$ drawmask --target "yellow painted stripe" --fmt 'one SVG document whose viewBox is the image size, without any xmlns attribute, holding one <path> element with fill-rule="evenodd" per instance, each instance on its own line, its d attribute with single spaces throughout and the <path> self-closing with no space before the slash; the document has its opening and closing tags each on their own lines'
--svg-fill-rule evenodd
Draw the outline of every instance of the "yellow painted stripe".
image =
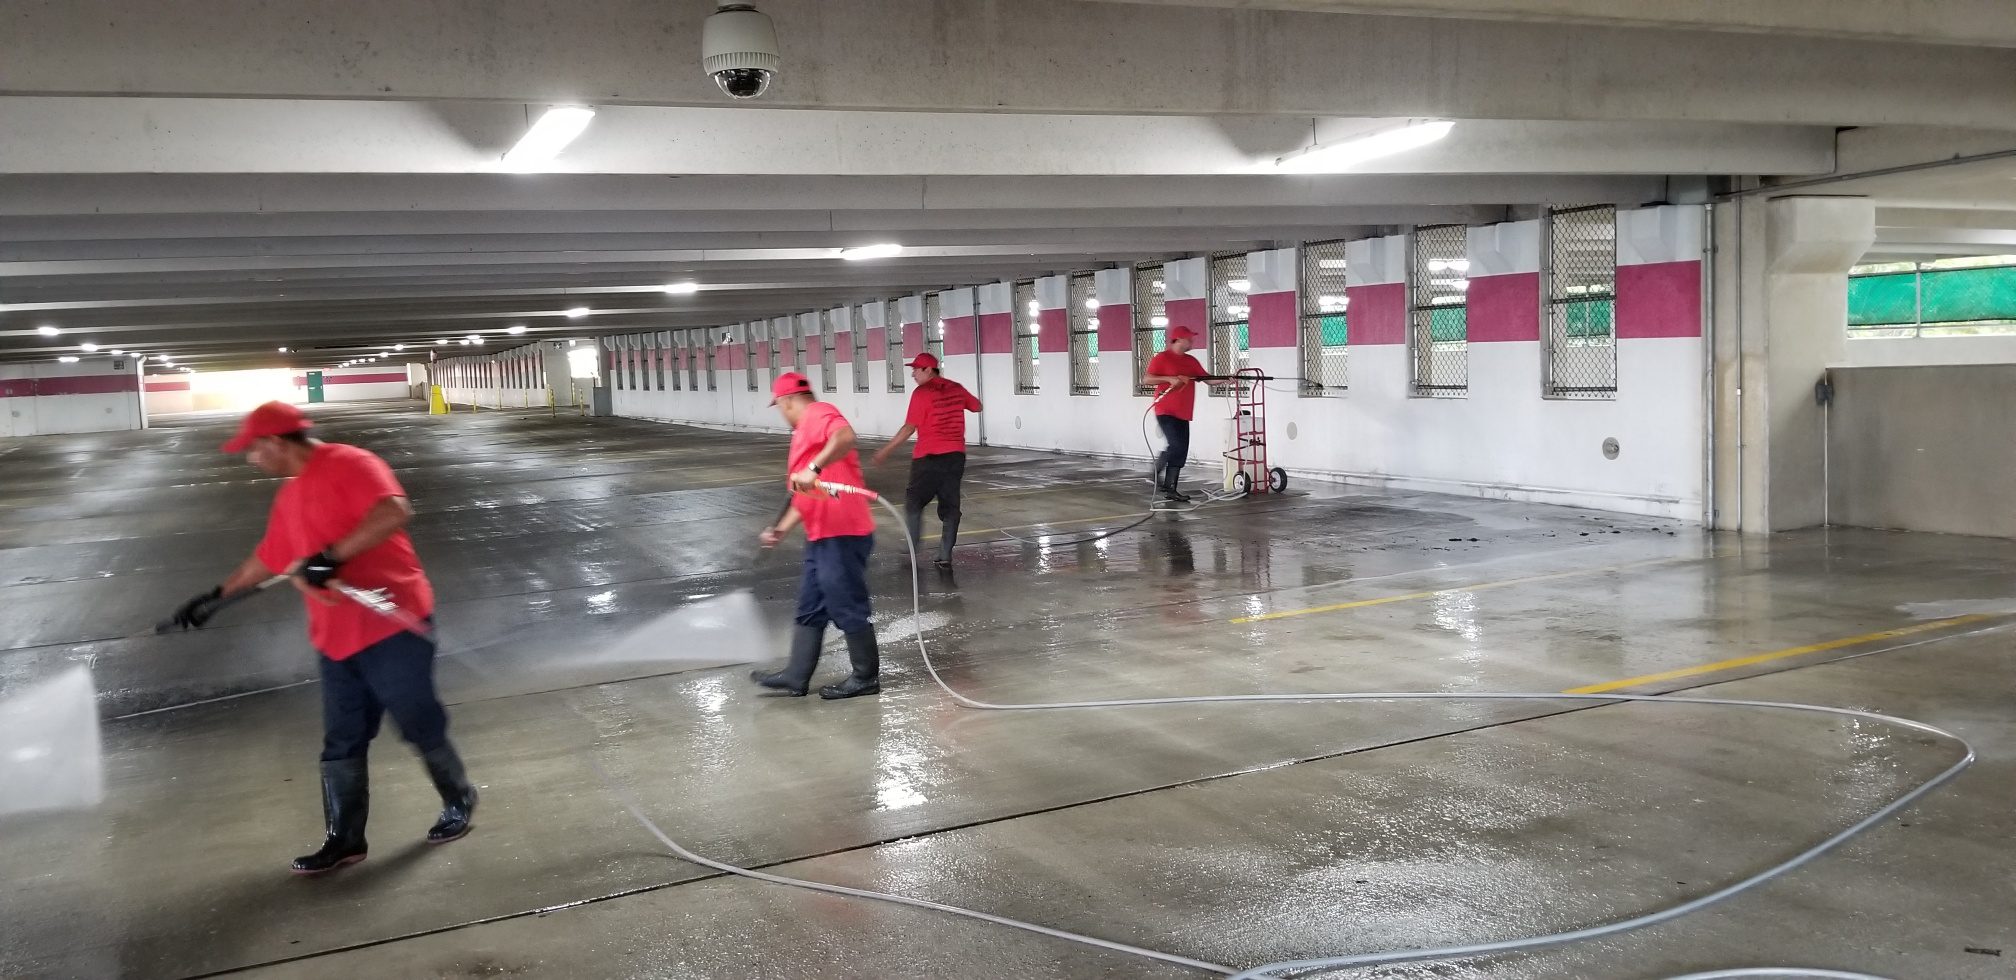
<svg viewBox="0 0 2016 980">
<path fill-rule="evenodd" d="M 1712 556 L 1687 556 L 1654 559 L 1595 567 L 1424 591 L 1234 618 L 1230 622 L 1234 624 L 1245 624 L 1342 611 L 1446 595 L 1461 594 L 1533 583 L 1657 565 L 1696 561 Z M 1423 574 L 1434 571 L 1428 568 Z"/>
<path fill-rule="evenodd" d="M 1568 694 L 1597 694 L 1666 681 L 1695 677 L 1811 654 L 1982 622 L 1996 617 L 1985 614 L 1973 614 L 1773 651 L 1663 672 L 1569 689 Z"/>
</svg>

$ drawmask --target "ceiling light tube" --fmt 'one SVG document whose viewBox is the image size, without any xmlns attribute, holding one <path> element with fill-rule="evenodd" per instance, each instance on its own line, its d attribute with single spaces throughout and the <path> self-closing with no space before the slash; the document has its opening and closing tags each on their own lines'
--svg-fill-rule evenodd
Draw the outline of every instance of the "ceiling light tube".
<svg viewBox="0 0 2016 980">
<path fill-rule="evenodd" d="M 699 286 L 696 282 L 689 282 L 668 283 L 663 286 L 663 292 L 669 295 L 687 295 L 697 293 Z"/>
<path fill-rule="evenodd" d="M 507 168 L 524 169 L 551 161 L 569 144 L 583 132 L 595 115 L 595 110 L 584 106 L 554 106 L 547 109 L 518 142 L 502 159 Z"/>
<path fill-rule="evenodd" d="M 842 249 L 839 254 L 840 258 L 850 261 L 857 261 L 880 258 L 891 257 L 902 254 L 904 247 L 896 243 L 880 243 L 863 246 Z"/>
<path fill-rule="evenodd" d="M 1327 144 L 1315 144 L 1275 160 L 1274 171 L 1286 173 L 1319 173 L 1342 172 L 1358 164 L 1431 144 L 1447 136 L 1454 126 L 1451 120 L 1416 119 L 1397 126 Z"/>
</svg>

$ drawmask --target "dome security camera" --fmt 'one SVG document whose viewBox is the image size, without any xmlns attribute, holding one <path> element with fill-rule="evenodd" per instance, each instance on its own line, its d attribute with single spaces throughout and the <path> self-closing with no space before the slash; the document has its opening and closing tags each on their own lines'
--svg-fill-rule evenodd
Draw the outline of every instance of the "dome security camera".
<svg viewBox="0 0 2016 980">
<path fill-rule="evenodd" d="M 704 21 L 701 41 L 704 71 L 711 75 L 723 92 L 733 99 L 744 100 L 761 97 L 768 89 L 782 61 L 772 19 L 746 3 L 722 3 L 717 11 Z"/>
</svg>

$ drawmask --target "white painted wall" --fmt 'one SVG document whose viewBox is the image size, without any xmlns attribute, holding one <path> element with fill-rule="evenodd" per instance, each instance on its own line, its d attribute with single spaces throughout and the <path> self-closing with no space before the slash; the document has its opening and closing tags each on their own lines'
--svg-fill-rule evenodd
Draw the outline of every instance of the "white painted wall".
<svg viewBox="0 0 2016 980">
<path fill-rule="evenodd" d="M 134 357 L 83 357 L 77 364 L 45 363 L 0 365 L 0 436 L 18 437 L 55 434 L 144 429 L 147 415 L 141 398 L 140 365 Z"/>
<path fill-rule="evenodd" d="M 2016 363 L 2016 336 L 1938 336 L 1907 338 L 1858 338 L 1850 334 L 1839 366 L 1854 367 L 1971 365 Z"/>
<path fill-rule="evenodd" d="M 1571 400 L 1543 398 L 1541 340 L 1472 342 L 1469 393 L 1464 399 L 1411 397 L 1405 343 L 1353 347 L 1348 390 L 1338 396 L 1300 397 L 1292 380 L 1277 381 L 1268 393 L 1270 461 L 1303 478 L 1565 504 L 1698 521 L 1702 511 L 1703 347 L 1697 313 L 1679 336 L 1626 337 L 1618 342 L 1619 392 L 1614 399 Z M 1132 350 L 1107 348 L 1101 353 L 1101 392 L 1074 397 L 1065 351 L 1040 356 L 1038 394 L 1014 393 L 1012 352 L 954 356 L 946 374 L 976 390 L 986 403 L 985 434 L 987 444 L 1145 459 L 1144 416 L 1150 400 L 1132 394 Z M 769 402 L 770 367 L 759 371 L 758 391 L 748 392 L 742 370 L 717 367 L 717 391 L 673 389 L 619 384 L 611 394 L 618 415 L 779 432 L 785 429 Z M 1701 210 L 1672 206 L 1620 214 L 1619 265 L 1675 269 L 1699 277 Z M 869 361 L 869 392 L 855 392 L 850 349 L 837 354 L 838 391 L 820 396 L 838 405 L 870 444 L 901 426 L 910 391 L 889 392 L 882 360 Z M 1477 229 L 1470 237 L 1474 275 L 1538 276 L 1540 237 L 1535 221 Z M 1401 237 L 1350 243 L 1347 273 L 1354 287 L 1406 280 L 1407 240 Z M 1216 475 L 1232 401 L 1201 396 L 1193 438 L 1193 476 Z M 1011 313 L 1012 285 L 998 283 L 938 294 L 945 318 Z M 1278 249 L 1250 255 L 1248 275 L 1256 292 L 1292 293 L 1298 263 L 1294 249 Z M 1164 265 L 1165 301 L 1205 299 L 1209 283 L 1207 263 L 1199 257 Z M 1106 315 L 1133 317 L 1132 269 L 1099 270 L 1094 291 Z M 1250 363 L 1287 380 L 1301 373 L 1296 348 L 1254 348 Z M 880 303 L 832 311 L 836 332 L 883 327 Z M 1042 310 L 1061 310 L 1067 299 L 1066 280 L 1060 276 L 1038 279 L 1035 296 Z M 897 323 L 921 321 L 922 297 L 909 296 L 891 303 Z M 769 323 L 727 327 L 736 344 L 766 334 Z M 719 337 L 719 328 L 678 334 L 667 342 L 694 342 Z M 605 338 L 605 347 L 621 352 L 640 337 Z M 1604 457 L 1604 440 L 1615 438 L 1621 450 L 1615 460 Z M 969 422 L 969 440 L 979 441 L 980 426 Z"/>
</svg>

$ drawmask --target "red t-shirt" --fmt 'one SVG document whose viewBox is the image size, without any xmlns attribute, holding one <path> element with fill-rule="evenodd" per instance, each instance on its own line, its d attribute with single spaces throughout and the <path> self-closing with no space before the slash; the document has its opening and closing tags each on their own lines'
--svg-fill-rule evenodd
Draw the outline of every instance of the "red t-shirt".
<svg viewBox="0 0 2016 980">
<path fill-rule="evenodd" d="M 868 499 L 851 493 L 829 496 L 820 491 L 816 493 L 795 493 L 791 502 L 802 518 L 808 542 L 833 537 L 873 535 L 874 523 Z M 835 405 L 814 401 L 800 418 L 794 430 L 789 450 L 787 475 L 805 470 L 826 446 L 833 433 L 850 425 Z M 819 476 L 820 481 L 857 486 L 866 486 L 857 451 L 850 451 L 840 458 L 826 465 Z"/>
<path fill-rule="evenodd" d="M 387 464 L 373 453 L 354 446 L 326 443 L 316 446 L 301 473 L 283 483 L 273 502 L 266 533 L 254 552 L 258 560 L 277 575 L 296 561 L 317 553 L 354 531 L 368 511 L 383 499 L 406 495 Z M 344 562 L 336 578 L 359 589 L 386 589 L 397 606 L 418 617 L 432 615 L 434 595 L 407 534 L 402 529 L 380 544 Z M 403 626 L 344 597 L 331 593 L 338 601 L 332 606 L 310 598 L 306 603 L 311 644 L 326 657 L 339 661 L 402 631 Z"/>
<path fill-rule="evenodd" d="M 919 386 L 911 397 L 905 422 L 916 429 L 915 457 L 965 452 L 965 412 L 980 412 L 982 403 L 960 384 L 941 377 L 936 377 Z"/>
<path fill-rule="evenodd" d="M 1193 378 L 1205 377 L 1208 373 L 1200 362 L 1189 354 L 1165 350 L 1154 355 L 1146 369 L 1146 374 L 1168 377 L 1187 376 Z M 1175 417 L 1187 421 L 1193 418 L 1196 393 L 1196 385 L 1192 382 L 1156 400 L 1153 410 L 1155 414 Z M 1165 384 L 1156 385 L 1156 394 L 1160 395 L 1172 386 Z"/>
</svg>

